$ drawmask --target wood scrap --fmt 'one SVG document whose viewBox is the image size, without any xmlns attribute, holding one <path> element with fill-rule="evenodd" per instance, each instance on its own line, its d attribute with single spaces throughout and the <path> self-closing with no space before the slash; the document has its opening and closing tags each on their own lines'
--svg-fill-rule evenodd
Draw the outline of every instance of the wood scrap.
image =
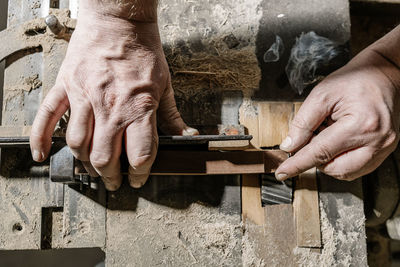
<svg viewBox="0 0 400 267">
<path fill-rule="evenodd" d="M 250 174 L 248 175 L 242 175 L 242 214 L 243 222 L 246 223 L 250 221 L 257 225 L 264 225 L 264 208 L 262 207 L 261 196 L 260 182 L 260 178 L 258 174 Z"/>
<path fill-rule="evenodd" d="M 297 246 L 300 247 L 315 248 L 319 248 L 322 246 L 319 204 L 318 190 L 316 176 L 316 167 L 301 174 L 296 182 L 296 187 L 294 195 L 294 204 L 293 202 L 296 225 Z"/>
</svg>

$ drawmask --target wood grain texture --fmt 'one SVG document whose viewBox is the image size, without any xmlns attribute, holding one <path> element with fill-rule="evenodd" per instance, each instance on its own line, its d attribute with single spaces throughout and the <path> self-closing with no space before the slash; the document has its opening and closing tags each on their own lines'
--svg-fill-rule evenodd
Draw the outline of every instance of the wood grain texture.
<svg viewBox="0 0 400 267">
<path fill-rule="evenodd" d="M 297 247 L 306 247 L 319 248 L 322 246 L 321 239 L 321 230 L 320 219 L 319 202 L 318 189 L 316 177 L 316 167 L 301 174 L 296 182 L 296 187 L 294 195 L 294 204 L 293 202 L 296 225 Z"/>
<path fill-rule="evenodd" d="M 262 207 L 261 198 L 260 177 L 256 174 L 251 174 L 249 175 L 242 175 L 242 214 L 243 222 L 247 224 L 249 220 L 250 221 L 257 225 L 264 225 L 264 208 Z"/>
<path fill-rule="evenodd" d="M 286 152 L 279 150 L 258 151 L 256 150 L 246 151 L 228 151 L 224 152 L 212 151 L 184 151 L 186 150 L 174 151 L 160 150 L 154 163 L 151 170 L 151 175 L 209 175 L 232 174 L 255 174 L 272 173 L 287 156 Z"/>
<path fill-rule="evenodd" d="M 261 102 L 258 104 L 259 118 L 259 143 L 260 147 L 272 147 L 280 144 L 287 135 L 289 128 L 289 123 L 292 117 L 293 111 L 293 103 L 289 102 Z"/>
<path fill-rule="evenodd" d="M 208 149 L 211 151 L 221 150 L 224 151 L 235 151 L 248 149 L 250 145 L 250 141 L 248 140 L 232 140 L 228 141 L 209 141 L 208 145 Z"/>
<path fill-rule="evenodd" d="M 241 109 L 240 110 L 240 124 L 244 126 L 246 130 L 246 134 L 252 135 L 254 137 L 253 138 L 250 142 L 251 146 L 254 148 L 259 148 L 259 120 L 257 115 L 253 114 L 248 114 L 243 108 Z"/>
<path fill-rule="evenodd" d="M 293 208 L 291 204 L 282 204 L 280 205 L 270 205 L 265 207 L 265 219 L 266 223 L 264 227 L 264 242 L 262 258 L 264 261 L 265 266 L 296 266 L 295 261 L 295 256 L 293 252 L 296 246 L 295 224 L 293 218 Z"/>
</svg>

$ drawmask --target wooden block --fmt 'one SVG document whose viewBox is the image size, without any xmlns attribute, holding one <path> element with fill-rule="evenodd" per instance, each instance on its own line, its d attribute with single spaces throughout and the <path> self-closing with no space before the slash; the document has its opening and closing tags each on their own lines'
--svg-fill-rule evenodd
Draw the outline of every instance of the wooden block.
<svg viewBox="0 0 400 267">
<path fill-rule="evenodd" d="M 301 174 L 296 182 L 296 187 L 294 195 L 294 204 L 293 202 L 296 225 L 297 246 L 300 247 L 317 248 L 321 248 L 321 231 L 320 220 L 319 203 L 318 190 L 316 176 L 316 167 Z"/>
<path fill-rule="evenodd" d="M 250 142 L 251 146 L 255 148 L 259 148 L 259 122 L 258 117 L 257 115 L 252 113 L 250 114 L 243 108 L 241 108 L 239 114 L 240 112 L 240 124 L 246 127 L 247 132 L 245 133 L 253 136 L 253 138 Z"/>
<path fill-rule="evenodd" d="M 250 145 L 250 141 L 248 140 L 231 140 L 227 141 L 209 141 L 208 148 L 211 151 L 219 150 L 226 151 L 232 151 L 243 150 L 248 149 Z"/>
<path fill-rule="evenodd" d="M 259 117 L 259 143 L 260 147 L 273 147 L 280 144 L 287 135 L 289 128 L 289 123 L 293 113 L 293 103 L 289 102 L 260 102 L 258 107 Z"/>
<path fill-rule="evenodd" d="M 280 150 L 275 150 L 261 151 L 257 150 L 247 151 L 228 151 L 224 152 L 210 151 L 185 151 L 187 150 L 174 151 L 160 150 L 154 163 L 151 170 L 151 175 L 192 175 L 245 174 L 254 174 L 271 173 L 276 169 L 283 160 L 287 158 L 287 153 Z"/>
<path fill-rule="evenodd" d="M 242 151 L 228 152 L 206 151 L 168 151 L 160 150 L 152 167 L 151 174 L 154 175 L 166 175 L 170 174 L 183 175 L 196 175 L 219 174 L 238 174 L 259 173 L 263 173 L 265 169 L 264 159 L 264 155 L 262 151 Z"/>
<path fill-rule="evenodd" d="M 250 174 L 248 175 L 242 175 L 242 214 L 243 222 L 246 223 L 250 221 L 257 225 L 264 225 L 264 208 L 262 207 L 261 196 L 261 188 L 259 175 L 255 174 Z"/>
<path fill-rule="evenodd" d="M 295 226 L 293 218 L 293 208 L 291 204 L 282 204 L 280 205 L 273 205 L 265 206 L 265 221 L 264 230 L 265 240 L 262 244 L 262 257 L 264 266 L 296 266 L 293 250 L 296 248 L 296 237 Z"/>
</svg>

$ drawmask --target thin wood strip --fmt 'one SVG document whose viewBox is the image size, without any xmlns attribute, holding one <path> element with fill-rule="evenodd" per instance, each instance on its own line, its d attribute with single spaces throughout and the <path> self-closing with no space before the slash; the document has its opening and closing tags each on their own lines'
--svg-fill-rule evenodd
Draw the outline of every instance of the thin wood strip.
<svg viewBox="0 0 400 267">
<path fill-rule="evenodd" d="M 293 112 L 293 102 L 259 102 L 258 106 L 259 118 L 259 143 L 260 147 L 273 147 L 279 145 L 287 135 L 289 128 L 289 121 L 291 120 Z"/>
<path fill-rule="evenodd" d="M 251 145 L 255 148 L 259 148 L 259 120 L 257 115 L 256 115 L 254 110 L 252 114 L 243 107 L 240 110 L 240 124 L 244 126 L 247 131 L 246 134 L 252 135 L 254 137 L 253 138 L 250 142 Z"/>
<path fill-rule="evenodd" d="M 246 175 L 242 175 L 242 218 L 244 223 L 250 221 L 257 225 L 263 225 L 265 216 L 264 213 L 264 208 L 262 207 L 261 196 L 260 179 L 259 175 L 255 174 L 248 174 Z"/>
<path fill-rule="evenodd" d="M 245 150 L 249 148 L 250 144 L 249 140 L 232 140 L 228 141 L 209 141 L 208 145 L 208 149 L 211 151 L 220 150 L 226 151 L 230 151 Z"/>
<path fill-rule="evenodd" d="M 184 151 L 186 150 L 175 151 L 159 150 L 151 171 L 151 175 L 192 175 L 243 174 L 256 174 L 269 173 L 273 172 L 286 157 L 287 159 L 287 153 L 280 150 L 258 151 L 229 151 L 225 152 L 207 151 Z"/>
<path fill-rule="evenodd" d="M 296 182 L 296 186 L 294 194 L 294 204 L 293 202 L 296 225 L 297 247 L 317 248 L 321 248 L 322 244 L 321 239 L 321 229 L 320 222 L 319 201 L 316 174 L 316 168 L 313 168 L 299 175 L 299 177 Z"/>
</svg>

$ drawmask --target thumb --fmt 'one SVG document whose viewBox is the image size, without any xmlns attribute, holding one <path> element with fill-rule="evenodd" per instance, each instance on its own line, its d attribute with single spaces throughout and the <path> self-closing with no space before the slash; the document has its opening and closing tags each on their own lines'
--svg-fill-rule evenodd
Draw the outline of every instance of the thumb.
<svg viewBox="0 0 400 267">
<path fill-rule="evenodd" d="M 281 149 L 287 152 L 294 152 L 298 150 L 306 144 L 310 140 L 313 135 L 313 132 L 318 129 L 325 119 L 331 114 L 332 106 L 329 102 L 331 102 L 326 93 L 321 91 L 321 86 L 313 90 L 304 102 L 297 113 L 294 118 L 291 122 L 289 126 L 289 130 L 288 135 L 280 145 L 280 149 Z M 328 88 L 324 88 L 324 92 L 325 90 Z"/>
<path fill-rule="evenodd" d="M 160 100 L 158 111 L 158 125 L 163 133 L 171 135 L 197 135 L 199 134 L 198 130 L 187 126 L 183 120 L 177 108 L 174 96 L 174 92 L 170 80 L 166 89 Z"/>
</svg>

